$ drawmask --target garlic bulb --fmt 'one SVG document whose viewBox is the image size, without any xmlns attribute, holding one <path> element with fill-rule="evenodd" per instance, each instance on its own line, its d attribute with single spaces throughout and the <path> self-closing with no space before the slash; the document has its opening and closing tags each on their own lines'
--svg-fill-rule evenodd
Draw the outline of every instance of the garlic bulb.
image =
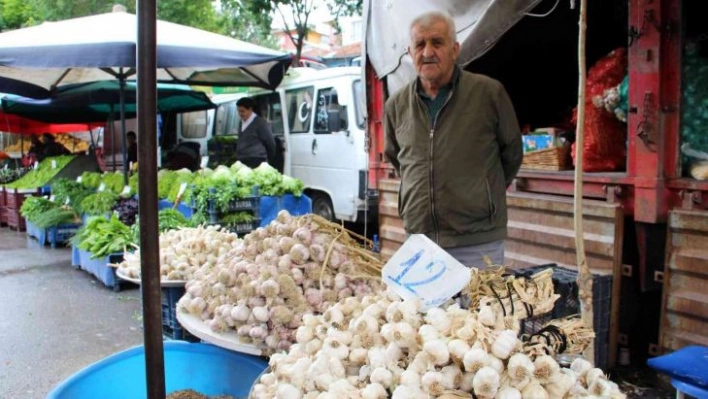
<svg viewBox="0 0 708 399">
<path fill-rule="evenodd" d="M 517 347 L 520 343 L 515 332 L 511 330 L 504 330 L 498 335 L 493 344 L 491 350 L 493 355 L 500 359 L 507 359 Z"/>
<path fill-rule="evenodd" d="M 488 359 L 489 355 L 482 349 L 478 348 L 474 348 L 469 350 L 463 357 L 463 364 L 466 371 L 474 373 L 478 372 L 482 368 L 488 364 Z"/>
<path fill-rule="evenodd" d="M 534 372 L 535 368 L 534 364 L 531 360 L 526 354 L 522 353 L 516 353 L 510 357 L 507 366 L 508 370 L 508 374 L 512 380 L 516 380 L 518 381 L 532 376 Z"/>
<path fill-rule="evenodd" d="M 478 315 L 478 320 L 484 325 L 489 327 L 493 327 L 496 323 L 496 316 L 492 308 L 488 304 L 480 307 Z"/>
<path fill-rule="evenodd" d="M 499 390 L 496 395 L 494 399 L 522 399 L 521 392 L 515 388 L 510 387 L 506 387 Z"/>
<path fill-rule="evenodd" d="M 498 390 L 500 381 L 499 373 L 491 367 L 485 366 L 480 369 L 475 375 L 473 382 L 473 389 L 475 394 L 480 398 L 494 398 Z"/>
<path fill-rule="evenodd" d="M 523 399 L 550 399 L 548 392 L 536 381 L 531 381 L 521 392 Z"/>
<path fill-rule="evenodd" d="M 424 344 L 423 349 L 430 357 L 433 364 L 438 365 L 444 365 L 449 361 L 450 355 L 448 348 L 445 342 L 441 340 L 432 340 Z"/>
<path fill-rule="evenodd" d="M 440 372 L 434 371 L 429 371 L 421 376 L 421 382 L 422 390 L 426 393 L 434 396 L 438 396 L 442 394 L 445 389 L 444 382 L 444 376 Z"/>
</svg>

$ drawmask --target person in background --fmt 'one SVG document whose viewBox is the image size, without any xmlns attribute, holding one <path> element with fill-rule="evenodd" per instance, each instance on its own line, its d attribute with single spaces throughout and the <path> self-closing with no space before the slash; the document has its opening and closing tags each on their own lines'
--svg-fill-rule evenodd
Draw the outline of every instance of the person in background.
<svg viewBox="0 0 708 399">
<path fill-rule="evenodd" d="M 138 153 L 137 140 L 136 134 L 134 131 L 130 131 L 126 134 L 127 146 L 127 161 L 130 165 L 131 161 L 134 165 L 137 161 L 138 157 Z"/>
<path fill-rule="evenodd" d="M 428 12 L 414 19 L 409 30 L 411 41 L 408 51 L 416 68 L 417 78 L 388 99 L 385 106 L 385 156 L 401 177 L 399 211 L 407 234 L 424 234 L 466 266 L 485 267 L 487 260 L 499 265 L 504 265 L 504 241 L 507 235 L 506 189 L 516 176 L 522 161 L 522 144 L 519 126 L 510 98 L 501 83 L 488 77 L 463 71 L 455 63 L 459 52 L 455 24 L 449 15 L 439 12 Z"/>
<path fill-rule="evenodd" d="M 31 145 L 27 153 L 34 155 L 36 161 L 41 162 L 44 158 L 44 145 L 38 136 L 32 136 L 31 141 Z"/>
<path fill-rule="evenodd" d="M 236 146 L 236 154 L 237 160 L 249 167 L 254 168 L 265 162 L 272 164 L 275 154 L 275 143 L 273 135 L 268 124 L 267 120 L 257 115 L 254 111 L 256 104 L 252 98 L 247 97 L 237 100 L 237 110 L 241 121 L 238 138 Z"/>
<path fill-rule="evenodd" d="M 55 138 L 52 134 L 48 133 L 44 133 L 43 136 L 44 149 L 43 150 L 43 159 L 50 157 L 58 156 L 62 155 L 66 155 L 70 153 L 64 146 L 56 142 Z"/>
</svg>

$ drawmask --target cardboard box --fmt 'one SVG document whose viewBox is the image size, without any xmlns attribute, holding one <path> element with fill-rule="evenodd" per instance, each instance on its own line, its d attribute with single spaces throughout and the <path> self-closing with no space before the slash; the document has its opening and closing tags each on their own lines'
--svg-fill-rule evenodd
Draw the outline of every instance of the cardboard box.
<svg viewBox="0 0 708 399">
<path fill-rule="evenodd" d="M 541 135 L 526 135 L 522 136 L 523 146 L 523 152 L 524 154 L 529 152 L 553 148 L 555 143 L 555 137 L 547 134 L 543 134 Z"/>
</svg>

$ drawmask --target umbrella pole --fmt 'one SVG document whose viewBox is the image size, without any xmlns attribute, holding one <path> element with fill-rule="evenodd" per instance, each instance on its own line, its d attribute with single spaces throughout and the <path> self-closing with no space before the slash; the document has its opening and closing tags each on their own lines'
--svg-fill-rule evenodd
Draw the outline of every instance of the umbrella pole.
<svg viewBox="0 0 708 399">
<path fill-rule="evenodd" d="M 142 292 L 147 398 L 152 399 L 165 399 L 165 372 L 162 331 L 162 313 L 159 258 L 159 235 L 157 215 L 157 160 L 155 155 L 157 150 L 156 116 L 157 102 L 156 73 L 156 0 L 138 0 L 137 5 L 137 105 L 138 133 L 139 192 L 141 281 Z"/>
<path fill-rule="evenodd" d="M 114 115 L 113 105 L 111 104 L 110 109 L 111 107 L 111 111 L 109 119 L 110 125 L 111 145 L 113 165 L 113 172 L 117 171 L 116 170 L 116 162 L 117 164 L 115 149 L 115 132 L 114 119 L 113 115 Z M 104 136 L 104 141 L 105 139 L 105 134 Z"/>
<path fill-rule="evenodd" d="M 127 186 L 129 182 L 128 177 L 127 145 L 126 136 L 125 106 L 125 79 L 122 74 L 122 68 L 121 70 L 121 78 L 119 79 L 120 89 L 119 87 L 120 108 L 121 130 L 122 157 L 124 184 Z"/>
</svg>

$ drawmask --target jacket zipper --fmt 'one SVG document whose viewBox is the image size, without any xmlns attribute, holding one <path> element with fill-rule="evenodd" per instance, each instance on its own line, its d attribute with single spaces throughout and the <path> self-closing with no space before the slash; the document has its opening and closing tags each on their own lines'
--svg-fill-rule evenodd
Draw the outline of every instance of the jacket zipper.
<svg viewBox="0 0 708 399">
<path fill-rule="evenodd" d="M 489 179 L 485 177 L 485 181 L 486 185 L 488 199 L 489 209 L 489 216 L 490 224 L 493 224 L 494 217 L 496 213 L 495 205 L 494 204 L 492 198 L 491 190 L 489 182 Z"/>
<path fill-rule="evenodd" d="M 436 115 L 432 122 L 429 139 L 430 143 L 429 144 L 430 151 L 429 152 L 430 161 L 429 174 L 430 194 L 431 214 L 433 223 L 435 238 L 435 242 L 439 244 L 440 236 L 439 228 L 435 210 L 434 175 L 433 161 L 434 149 L 434 134 L 436 123 L 438 118 L 449 102 L 453 94 L 452 90 L 445 102 Z M 427 111 L 427 107 L 423 104 L 423 108 Z"/>
</svg>

